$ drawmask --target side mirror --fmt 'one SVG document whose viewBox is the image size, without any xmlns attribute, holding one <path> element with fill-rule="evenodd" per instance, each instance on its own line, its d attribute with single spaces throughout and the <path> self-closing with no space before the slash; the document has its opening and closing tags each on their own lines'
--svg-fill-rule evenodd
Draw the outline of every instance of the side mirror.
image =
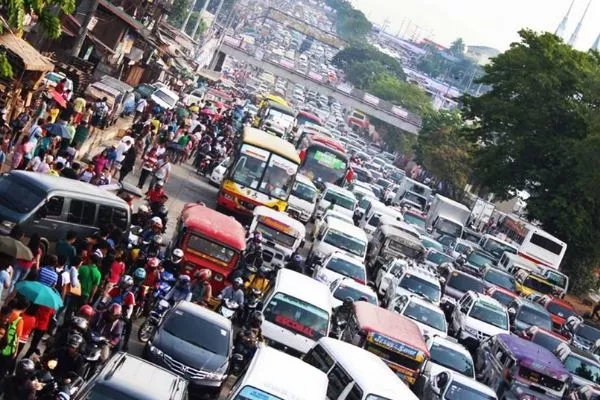
<svg viewBox="0 0 600 400">
<path fill-rule="evenodd" d="M 45 204 L 41 206 L 35 214 L 37 219 L 41 219 L 46 217 L 47 215 L 47 204 Z"/>
</svg>

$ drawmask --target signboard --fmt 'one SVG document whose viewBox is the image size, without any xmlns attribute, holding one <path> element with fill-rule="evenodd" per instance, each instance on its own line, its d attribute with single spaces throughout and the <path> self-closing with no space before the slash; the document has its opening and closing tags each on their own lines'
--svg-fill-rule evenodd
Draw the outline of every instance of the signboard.
<svg viewBox="0 0 600 400">
<path fill-rule="evenodd" d="M 364 101 L 366 101 L 366 102 L 374 105 L 378 105 L 380 100 L 376 97 L 367 93 L 365 93 L 363 97 Z"/>
<path fill-rule="evenodd" d="M 353 89 L 353 85 L 352 85 L 349 83 L 343 82 L 337 85 L 337 89 L 345 93 L 349 94 L 351 93 Z"/>
<path fill-rule="evenodd" d="M 280 58 L 279 64 L 283 66 L 284 68 L 293 69 L 295 68 L 295 62 L 286 58 L 282 58 L 281 60 Z"/>
<path fill-rule="evenodd" d="M 308 76 L 309 78 L 317 81 L 320 82 L 322 81 L 322 75 L 312 71 L 311 70 L 308 74 Z"/>
<path fill-rule="evenodd" d="M 408 117 L 408 112 L 405 110 L 399 107 L 395 106 L 393 106 L 391 111 L 396 115 L 402 118 L 404 118 Z"/>
<path fill-rule="evenodd" d="M 333 169 L 340 170 L 345 170 L 346 166 L 345 162 L 337 158 L 334 154 L 317 150 L 314 154 L 314 159 L 320 164 Z"/>
<path fill-rule="evenodd" d="M 239 47 L 241 39 L 232 37 L 230 36 L 225 36 L 223 40 L 226 44 L 236 47 Z"/>
<path fill-rule="evenodd" d="M 371 342 L 393 351 L 399 354 L 402 354 L 411 358 L 415 359 L 419 352 L 414 349 L 404 345 L 383 335 L 376 333 L 371 333 L 368 338 Z"/>
</svg>

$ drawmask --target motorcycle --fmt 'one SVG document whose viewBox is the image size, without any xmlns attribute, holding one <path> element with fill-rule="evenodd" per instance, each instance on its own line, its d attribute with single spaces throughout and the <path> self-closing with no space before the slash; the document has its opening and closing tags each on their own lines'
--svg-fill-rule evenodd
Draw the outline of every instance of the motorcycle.
<svg viewBox="0 0 600 400">
<path fill-rule="evenodd" d="M 234 375 L 238 375 L 246 369 L 256 350 L 258 343 L 258 338 L 254 337 L 246 328 L 245 334 L 238 336 L 242 338 L 234 343 L 234 352 L 232 358 L 232 372 Z"/>
<path fill-rule="evenodd" d="M 69 398 L 74 395 L 84 382 L 83 378 L 78 376 L 74 373 L 70 376 L 61 381 L 57 380 L 55 376 L 52 373 L 57 364 L 57 360 L 48 360 L 45 366 L 39 366 L 34 375 L 37 384 L 40 388 L 37 390 L 36 397 L 37 400 L 53 400 L 61 398 Z"/>
<path fill-rule="evenodd" d="M 239 304 L 236 301 L 232 300 L 226 299 L 221 302 L 221 304 L 219 308 L 219 313 L 225 317 L 231 320 L 233 320 L 236 313 L 239 308 Z"/>
<path fill-rule="evenodd" d="M 93 332 L 92 332 L 89 339 L 86 343 L 86 346 L 83 353 L 86 360 L 87 364 L 84 370 L 83 377 L 86 379 L 90 379 L 96 372 L 103 363 L 101 356 L 103 347 L 110 343 L 108 339 Z"/>
<path fill-rule="evenodd" d="M 133 290 L 135 294 L 135 305 L 132 314 L 132 319 L 134 320 L 138 319 L 147 312 L 148 294 L 150 291 L 150 287 L 146 285 L 139 286 L 135 286 Z"/>
<path fill-rule="evenodd" d="M 197 169 L 197 174 L 200 174 L 206 176 L 213 162 L 213 158 L 209 155 L 206 155 L 200 162 Z"/>
<path fill-rule="evenodd" d="M 260 289 L 252 288 L 248 294 L 246 295 L 243 313 L 243 315 L 240 319 L 243 324 L 247 324 L 253 314 L 259 307 L 260 303 L 263 293 Z"/>
<path fill-rule="evenodd" d="M 142 343 L 146 343 L 150 338 L 154 332 L 156 328 L 161 322 L 164 316 L 171 306 L 169 302 L 161 299 L 156 306 L 150 313 L 149 317 L 143 322 L 138 331 L 138 338 Z"/>
</svg>

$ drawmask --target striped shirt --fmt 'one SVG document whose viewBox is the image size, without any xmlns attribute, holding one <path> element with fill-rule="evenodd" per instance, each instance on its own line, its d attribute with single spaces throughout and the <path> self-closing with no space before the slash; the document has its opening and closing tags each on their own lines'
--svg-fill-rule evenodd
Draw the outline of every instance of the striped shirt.
<svg viewBox="0 0 600 400">
<path fill-rule="evenodd" d="M 40 269 L 38 277 L 38 281 L 43 284 L 50 287 L 55 287 L 57 283 L 58 279 L 58 275 L 54 269 L 49 267 L 44 267 Z"/>
</svg>

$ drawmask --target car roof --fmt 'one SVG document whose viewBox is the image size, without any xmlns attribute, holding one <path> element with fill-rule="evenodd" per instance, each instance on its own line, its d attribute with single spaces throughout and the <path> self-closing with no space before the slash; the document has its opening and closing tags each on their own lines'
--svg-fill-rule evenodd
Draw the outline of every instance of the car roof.
<svg viewBox="0 0 600 400">
<path fill-rule="evenodd" d="M 281 292 L 307 302 L 331 314 L 331 305 L 330 292 L 327 286 L 312 278 L 297 272 L 287 269 L 280 269 L 277 275 L 274 292 Z"/>
<path fill-rule="evenodd" d="M 444 313 L 443 312 L 439 307 L 428 301 L 419 296 L 409 296 L 409 302 L 412 302 L 417 304 L 428 309 L 433 310 L 440 313 Z"/>
<path fill-rule="evenodd" d="M 297 174 L 296 177 L 296 181 L 301 182 L 301 183 L 316 189 L 316 187 L 312 181 L 311 179 L 310 179 L 306 176 L 302 174 Z"/>
<path fill-rule="evenodd" d="M 351 198 L 355 198 L 354 194 L 349 190 L 328 182 L 325 183 L 326 189 L 327 190 L 329 190 L 337 192 L 343 195 Z"/>
<path fill-rule="evenodd" d="M 390 400 L 411 400 L 417 398 L 410 390 L 384 362 L 378 357 L 372 353 L 352 344 L 331 338 L 327 337 L 322 337 L 318 342 L 325 350 L 334 356 L 335 360 L 357 383 L 367 394 L 372 393 Z"/>
<path fill-rule="evenodd" d="M 334 251 L 330 256 L 330 258 L 334 258 L 341 259 L 355 265 L 361 266 L 365 269 L 365 264 L 359 259 L 355 257 L 347 255 L 346 253 L 339 251 Z"/>
<path fill-rule="evenodd" d="M 243 385 L 251 386 L 258 389 L 268 389 L 270 393 L 278 398 L 300 400 L 312 400 L 324 397 L 328 382 L 327 376 L 323 372 L 300 359 L 266 346 L 259 346 L 243 378 Z"/>
<path fill-rule="evenodd" d="M 366 294 L 369 294 L 376 298 L 378 297 L 372 288 L 351 278 L 345 277 L 343 278 L 338 278 L 338 281 L 339 285 L 337 285 L 336 290 L 340 286 L 350 287 Z"/>
<path fill-rule="evenodd" d="M 271 218 L 277 222 L 292 228 L 298 232 L 304 237 L 305 231 L 305 225 L 299 221 L 291 217 L 287 214 L 271 208 L 264 206 L 256 206 L 253 212 L 254 217 L 260 216 L 265 217 Z"/>
<path fill-rule="evenodd" d="M 197 304 L 186 301 L 182 301 L 177 304 L 175 308 L 206 320 L 212 323 L 225 330 L 230 331 L 232 330 L 232 325 L 231 320 L 205 307 L 201 306 Z"/>
<path fill-rule="evenodd" d="M 468 292 L 475 296 L 477 301 L 483 302 L 493 306 L 497 307 L 502 310 L 506 310 L 506 307 L 500 303 L 500 302 L 488 295 L 474 292 L 470 291 Z"/>
<path fill-rule="evenodd" d="M 465 376 L 458 373 L 449 372 L 452 376 L 452 380 L 467 387 L 469 387 L 483 393 L 487 396 L 492 397 L 490 398 L 497 399 L 496 394 L 491 388 L 486 385 L 479 382 L 474 379 Z"/>
<path fill-rule="evenodd" d="M 114 389 L 127 395 L 128 398 L 138 398 L 148 400 L 163 400 L 173 398 L 173 390 L 179 386 L 178 391 L 185 391 L 186 382 L 177 375 L 159 366 L 127 353 L 121 353 L 109 360 L 100 372 L 97 379 L 93 380 L 91 387 L 102 386 Z"/>
<path fill-rule="evenodd" d="M 461 344 L 455 341 L 453 341 L 443 337 L 435 335 L 430 340 L 432 345 L 437 344 L 447 348 L 449 348 L 464 355 L 468 355 L 468 357 L 472 359 L 471 353 Z"/>
<path fill-rule="evenodd" d="M 328 220 L 329 227 L 335 230 L 340 231 L 360 239 L 367 241 L 367 236 L 363 229 L 356 226 L 348 222 L 341 220 L 337 219 Z"/>
</svg>

